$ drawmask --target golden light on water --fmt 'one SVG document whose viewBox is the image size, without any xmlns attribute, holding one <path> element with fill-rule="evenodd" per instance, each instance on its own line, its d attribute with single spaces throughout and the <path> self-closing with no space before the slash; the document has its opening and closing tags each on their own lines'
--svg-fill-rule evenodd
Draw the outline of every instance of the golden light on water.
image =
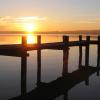
<svg viewBox="0 0 100 100">
<path fill-rule="evenodd" d="M 27 43 L 29 44 L 36 43 L 37 39 L 36 41 L 36 36 L 32 34 L 27 34 Z"/>
</svg>

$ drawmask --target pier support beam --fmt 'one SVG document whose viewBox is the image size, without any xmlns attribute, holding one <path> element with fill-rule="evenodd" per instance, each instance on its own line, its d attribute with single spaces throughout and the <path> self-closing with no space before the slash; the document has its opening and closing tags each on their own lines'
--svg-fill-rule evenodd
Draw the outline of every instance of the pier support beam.
<svg viewBox="0 0 100 100">
<path fill-rule="evenodd" d="M 27 49 L 27 37 L 26 36 L 22 36 L 22 47 L 23 51 L 26 51 Z"/>
<path fill-rule="evenodd" d="M 63 50 L 63 70 L 62 75 L 65 76 L 68 74 L 68 61 L 69 49 L 68 44 L 69 40 L 69 36 L 63 36 L 63 43 L 65 44 Z"/>
<path fill-rule="evenodd" d="M 89 48 L 90 36 L 87 36 L 86 39 L 86 43 L 87 41 L 86 45 L 85 56 L 85 67 L 88 67 L 89 65 Z"/>
<path fill-rule="evenodd" d="M 89 48 L 90 36 L 87 36 L 86 39 L 86 43 L 87 41 L 86 45 L 85 56 L 85 67 L 87 68 L 89 65 Z M 89 83 L 89 78 L 87 78 L 85 82 L 85 83 L 88 87 Z"/>
<path fill-rule="evenodd" d="M 25 48 L 27 45 L 27 37 L 26 36 L 22 36 L 22 44 Z"/>
<path fill-rule="evenodd" d="M 23 55 L 21 58 L 21 96 L 24 96 L 26 94 L 27 90 L 27 85 L 26 87 L 27 80 L 26 82 L 27 78 L 27 74 L 26 76 L 27 72 L 27 59 L 26 55 Z"/>
<path fill-rule="evenodd" d="M 22 36 L 22 51 L 21 64 L 21 95 L 24 96 L 26 94 L 27 90 L 27 85 L 26 87 L 27 79 L 27 74 L 26 76 L 27 72 L 27 55 L 26 57 L 27 53 L 27 37 L 26 36 Z"/>
<path fill-rule="evenodd" d="M 37 86 L 39 86 L 41 82 L 41 51 L 40 47 L 37 51 Z M 41 36 L 37 36 L 37 44 L 40 45 L 41 43 Z"/>
<path fill-rule="evenodd" d="M 79 45 L 79 68 L 83 67 L 82 66 L 82 45 Z M 79 42 L 83 41 L 82 40 L 82 36 L 80 34 L 79 38 Z"/>
<path fill-rule="evenodd" d="M 98 40 L 97 51 L 97 76 L 99 76 L 99 72 L 100 64 L 100 36 L 98 36 Z"/>
</svg>

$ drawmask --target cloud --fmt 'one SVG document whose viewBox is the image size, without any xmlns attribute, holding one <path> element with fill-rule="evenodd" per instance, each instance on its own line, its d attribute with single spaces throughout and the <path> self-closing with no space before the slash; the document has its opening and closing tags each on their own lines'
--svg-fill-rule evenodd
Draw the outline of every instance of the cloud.
<svg viewBox="0 0 100 100">
<path fill-rule="evenodd" d="M 89 19 L 80 21 L 76 21 L 76 23 L 83 24 L 87 23 L 88 24 L 95 24 L 100 23 L 100 18 L 96 18 L 98 19 Z"/>
<path fill-rule="evenodd" d="M 18 24 L 24 23 L 28 23 L 26 22 L 30 23 L 28 22 L 40 21 L 44 21 L 48 19 L 45 17 L 31 16 L 17 17 L 7 16 L 3 16 L 5 17 L 0 17 L 0 23 L 3 24 L 7 23 L 8 24 L 13 24 L 20 23 Z"/>
</svg>

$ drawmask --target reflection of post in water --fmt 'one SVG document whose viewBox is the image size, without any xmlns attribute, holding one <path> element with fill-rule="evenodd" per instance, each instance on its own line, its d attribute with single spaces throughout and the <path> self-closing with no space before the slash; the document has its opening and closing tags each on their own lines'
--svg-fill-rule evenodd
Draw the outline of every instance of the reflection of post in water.
<svg viewBox="0 0 100 100">
<path fill-rule="evenodd" d="M 68 60 L 69 48 L 68 49 L 69 36 L 63 36 L 63 43 L 65 44 L 63 50 L 63 70 L 62 74 L 63 76 L 67 75 L 68 71 Z"/>
<path fill-rule="evenodd" d="M 79 69 L 82 65 L 82 45 L 79 45 Z M 79 38 L 79 42 L 83 41 L 82 40 L 82 36 L 80 34 Z"/>
<path fill-rule="evenodd" d="M 98 36 L 98 40 L 97 53 L 97 76 L 99 76 L 99 72 L 100 62 L 100 36 Z"/>
<path fill-rule="evenodd" d="M 26 89 L 26 80 L 27 66 L 27 50 L 26 52 L 27 41 L 26 37 L 22 37 L 22 50 L 23 48 L 22 52 L 21 63 L 21 94 L 22 96 L 25 95 L 27 90 Z"/>
<path fill-rule="evenodd" d="M 86 44 L 85 57 L 85 67 L 87 68 L 89 65 L 89 48 L 90 36 L 87 36 L 86 39 Z M 85 82 L 86 85 L 89 85 L 89 78 L 87 78 Z"/>
<path fill-rule="evenodd" d="M 40 47 L 37 51 L 37 85 L 39 85 L 41 81 L 41 51 Z M 37 39 L 37 43 L 39 47 L 41 43 L 41 36 L 38 36 Z"/>
</svg>

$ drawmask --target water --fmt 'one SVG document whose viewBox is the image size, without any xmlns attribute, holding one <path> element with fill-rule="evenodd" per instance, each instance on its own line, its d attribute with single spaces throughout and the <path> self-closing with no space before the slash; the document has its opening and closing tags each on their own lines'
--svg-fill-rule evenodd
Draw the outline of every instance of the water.
<svg viewBox="0 0 100 100">
<path fill-rule="evenodd" d="M 17 96 L 21 95 L 21 57 L 2 56 L 1 54 L 0 59 L 0 100 L 7 100 Z M 99 89 L 100 91 L 100 76 L 97 77 L 96 72 L 89 77 L 89 86 L 85 85 L 85 81 L 83 81 L 77 84 L 67 91 L 65 92 L 67 93 L 62 93 L 59 95 L 55 96 L 54 100 L 95 100 L 100 100 Z M 63 51 L 61 50 L 47 50 L 47 49 L 41 51 L 41 81 L 47 83 L 51 82 L 62 76 L 63 64 Z M 33 90 L 37 87 L 36 82 L 37 84 L 37 51 L 35 50 L 33 51 L 27 52 L 29 53 L 29 57 L 27 57 L 27 93 Z M 79 47 L 71 47 L 69 51 L 68 66 L 68 72 L 71 73 L 76 70 L 78 69 L 79 63 Z M 0 44 L 9 44 L 14 43 L 12 44 L 21 43 L 21 36 L 19 35 L 7 35 L 3 36 L 0 36 Z M 91 45 L 90 48 L 89 65 L 95 67 L 97 66 L 97 46 L 95 45 Z M 57 42 L 62 41 L 62 35 L 42 35 L 42 43 L 53 42 Z M 82 65 L 86 64 L 85 63 L 85 47 L 83 47 L 82 50 L 83 50 L 82 55 L 83 53 L 82 61 Z M 73 36 L 71 34 L 70 41 L 78 40 L 78 36 L 71 37 Z M 91 37 L 92 40 L 97 39 L 96 35 Z M 85 40 L 85 35 L 84 38 Z"/>
</svg>

